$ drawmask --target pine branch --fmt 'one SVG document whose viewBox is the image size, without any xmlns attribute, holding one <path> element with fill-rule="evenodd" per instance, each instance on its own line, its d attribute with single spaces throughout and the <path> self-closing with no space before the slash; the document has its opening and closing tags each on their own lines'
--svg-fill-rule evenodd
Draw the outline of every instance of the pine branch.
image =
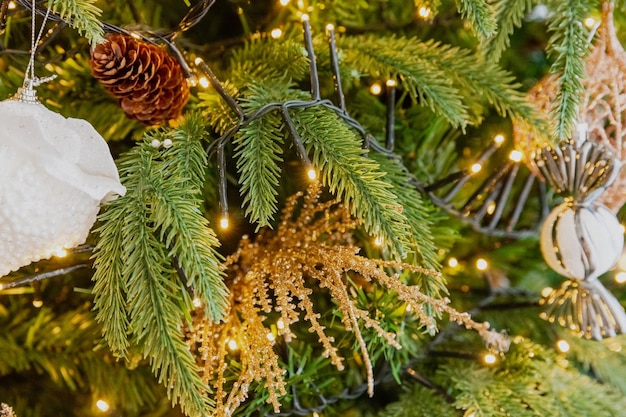
<svg viewBox="0 0 626 417">
<path fill-rule="evenodd" d="M 153 371 L 167 388 L 168 395 L 174 403 L 178 402 L 185 413 L 193 417 L 204 415 L 212 409 L 213 404 L 204 393 L 209 390 L 202 382 L 196 365 L 183 340 L 183 335 L 180 329 L 181 318 L 191 309 L 190 301 L 184 297 L 185 293 L 181 285 L 175 283 L 173 270 L 169 266 L 168 252 L 165 244 L 156 239 L 154 227 L 150 224 L 154 214 L 149 204 L 151 197 L 146 191 L 150 189 L 150 176 L 157 174 L 151 171 L 152 156 L 147 142 L 144 147 L 130 153 L 130 158 L 134 159 L 138 167 L 136 173 L 139 178 L 135 180 L 138 186 L 134 191 L 129 188 L 126 223 L 123 228 L 124 260 L 123 275 L 127 278 L 128 308 L 130 318 L 129 329 L 133 336 L 133 341 L 142 348 L 144 357 L 149 357 Z"/>
<path fill-rule="evenodd" d="M 493 8 L 484 0 L 456 0 L 457 7 L 463 18 L 468 21 L 474 32 L 480 37 L 486 39 L 490 38 L 496 33 L 497 25 L 494 14 Z"/>
<path fill-rule="evenodd" d="M 492 6 L 495 8 L 496 20 L 499 29 L 494 36 L 484 39 L 481 45 L 482 51 L 488 62 L 498 62 L 502 54 L 510 45 L 510 36 L 513 32 L 515 27 L 520 27 L 525 14 L 531 9 L 534 0 L 499 0 Z"/>
<path fill-rule="evenodd" d="M 412 179 L 406 168 L 396 161 L 379 154 L 373 153 L 369 156 L 378 163 L 383 171 L 387 173 L 385 178 L 393 187 L 393 193 L 398 197 L 398 203 L 403 207 L 403 213 L 407 218 L 410 229 L 411 240 L 414 253 L 419 255 L 420 259 L 420 265 L 424 265 L 428 268 L 440 269 L 440 266 L 437 260 L 437 249 L 433 243 L 430 228 L 432 224 L 430 219 L 432 214 L 424 201 L 422 197 L 413 184 L 411 184 Z M 433 286 L 438 288 L 436 294 L 440 291 L 446 291 L 444 282 L 438 282 Z M 420 285 L 420 288 L 427 294 L 436 296 L 425 291 L 424 287 Z"/>
<path fill-rule="evenodd" d="M 95 251 L 96 277 L 103 284 L 95 286 L 96 304 L 101 320 L 107 319 L 105 315 L 109 310 L 121 315 L 120 307 L 122 299 L 129 319 L 127 326 L 133 341 L 151 361 L 153 371 L 166 386 L 168 394 L 174 403 L 179 402 L 184 412 L 191 416 L 204 415 L 213 408 L 213 402 L 205 395 L 209 388 L 203 384 L 193 358 L 190 354 L 180 329 L 183 319 L 190 320 L 190 312 L 193 307 L 184 285 L 189 285 L 204 304 L 208 320 L 221 320 L 225 311 L 227 291 L 221 277 L 220 257 L 215 251 L 218 242 L 201 211 L 199 197 L 206 169 L 206 158 L 202 145 L 204 131 L 198 114 L 191 114 L 171 136 L 164 132 L 146 136 L 141 144 L 120 159 L 120 174 L 127 191 L 127 195 L 112 204 L 100 218 L 103 224 L 99 229 L 100 239 Z M 121 336 L 122 325 L 111 324 L 106 328 L 116 333 L 107 338 L 126 348 Z M 162 152 L 151 145 L 153 139 L 171 138 L 173 144 L 171 148 Z M 122 280 L 126 286 L 115 285 L 116 280 Z M 184 276 L 175 274 L 174 265 Z M 114 283 L 113 287 L 106 287 L 108 282 Z"/>
<path fill-rule="evenodd" d="M 221 320 L 227 307 L 227 289 L 223 281 L 221 271 L 221 258 L 214 248 L 219 247 L 219 242 L 200 210 L 201 202 L 199 198 L 204 182 L 207 161 L 201 140 L 205 133 L 197 113 L 191 113 L 172 136 L 174 147 L 163 152 L 162 166 L 157 167 L 149 178 L 149 186 L 152 193 L 152 208 L 155 225 L 160 231 L 160 238 L 170 250 L 169 257 L 175 256 L 186 276 L 188 286 L 193 289 L 194 295 L 202 301 L 208 318 L 217 321 Z"/>
<path fill-rule="evenodd" d="M 123 238 L 122 231 L 126 215 L 125 208 L 126 200 L 122 197 L 109 203 L 107 207 L 99 216 L 100 225 L 94 232 L 100 236 L 93 253 L 95 271 L 92 279 L 94 283 L 94 309 L 97 310 L 96 320 L 102 325 L 104 338 L 114 354 L 121 357 L 126 357 L 128 346 L 127 334 L 128 330 L 128 320 L 125 303 L 126 283 L 122 273 L 122 264 Z"/>
<path fill-rule="evenodd" d="M 462 103 L 461 94 L 449 78 L 447 73 L 434 62 L 415 53 L 417 49 L 423 50 L 425 45 L 416 39 L 398 38 L 394 36 L 382 37 L 378 36 L 362 36 L 358 37 L 345 37 L 338 40 L 346 63 L 361 73 L 384 79 L 398 79 L 409 93 L 413 100 L 426 104 L 437 114 L 441 114 L 453 125 L 457 127 L 465 127 L 468 122 L 468 115 L 466 106 Z M 428 47 L 436 48 L 438 45 L 431 42 Z M 416 44 L 422 46 L 416 48 Z"/>
<path fill-rule="evenodd" d="M 101 15 L 101 10 L 95 4 L 97 0 L 50 0 L 49 6 L 53 12 L 58 13 L 63 20 L 69 23 L 70 26 L 78 30 L 80 34 L 85 36 L 89 41 L 91 45 L 104 42 L 104 33 L 102 23 L 98 20 Z"/>
<path fill-rule="evenodd" d="M 447 403 L 443 397 L 439 395 L 433 390 L 418 384 L 414 384 L 411 388 L 406 388 L 398 401 L 390 404 L 379 415 L 379 417 L 429 417 L 433 416 L 444 417 L 459 417 L 459 414 L 454 407 Z"/>
<path fill-rule="evenodd" d="M 369 37 L 344 38 L 341 42 L 347 62 L 362 72 L 370 72 L 373 76 L 394 78 L 399 77 L 403 82 L 402 86 L 413 96 L 425 101 L 436 115 L 444 116 L 452 125 L 464 127 L 470 120 L 466 105 L 461 102 L 461 96 L 469 103 L 483 99 L 494 106 L 501 115 L 536 121 L 533 109 L 526 102 L 522 94 L 516 90 L 519 86 L 510 74 L 494 65 L 487 65 L 468 50 L 453 47 L 432 41 L 422 42 L 416 39 L 398 38 L 392 36 L 375 38 Z M 421 84 L 433 82 L 427 86 Z"/>
<path fill-rule="evenodd" d="M 555 60 L 551 68 L 552 73 L 559 74 L 559 84 L 554 108 L 551 115 L 555 123 L 554 136 L 558 139 L 568 139 L 572 134 L 579 114 L 583 88 L 582 79 L 586 76 L 584 60 L 588 53 L 590 46 L 587 42 L 588 32 L 582 23 L 585 18 L 590 15 L 592 3 L 595 7 L 595 1 L 585 0 L 574 0 L 565 2 L 558 0 L 552 2 L 554 13 L 548 29 L 553 33 L 549 41 L 549 53 Z"/>
<path fill-rule="evenodd" d="M 235 141 L 236 146 L 234 155 L 237 160 L 237 168 L 240 176 L 241 192 L 243 196 L 243 204 L 246 209 L 245 213 L 251 221 L 257 223 L 257 229 L 264 226 L 268 226 L 276 213 L 278 204 L 277 197 L 281 171 L 277 163 L 282 162 L 282 148 L 283 142 L 282 121 L 277 113 L 270 113 L 261 118 L 256 119 L 240 130 L 240 134 Z M 272 101 L 265 88 L 256 88 L 252 84 L 249 94 L 244 102 L 244 108 L 251 110 L 260 108 L 264 104 Z"/>
<path fill-rule="evenodd" d="M 397 198 L 392 192 L 392 188 L 385 178 L 385 174 L 376 162 L 363 156 L 363 150 L 360 145 L 361 139 L 340 119 L 331 111 L 325 108 L 315 107 L 314 108 L 297 110 L 291 113 L 297 129 L 309 153 L 313 155 L 313 164 L 320 173 L 322 183 L 330 189 L 331 193 L 350 207 L 351 214 L 361 220 L 367 232 L 382 239 L 383 248 L 390 251 L 393 257 L 403 257 L 410 249 L 410 230 Z"/>
</svg>

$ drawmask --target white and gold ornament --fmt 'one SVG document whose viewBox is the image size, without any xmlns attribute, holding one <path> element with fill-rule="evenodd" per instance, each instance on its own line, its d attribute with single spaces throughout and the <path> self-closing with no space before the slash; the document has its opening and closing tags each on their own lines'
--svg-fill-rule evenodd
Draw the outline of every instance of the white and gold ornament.
<svg viewBox="0 0 626 417">
<path fill-rule="evenodd" d="M 586 141 L 586 126 L 582 125 L 578 143 L 567 142 L 553 148 L 549 146 L 541 148 L 535 153 L 533 160 L 536 170 L 544 180 L 563 196 L 565 201 L 553 209 L 544 222 L 541 232 L 541 248 L 545 261 L 553 270 L 569 279 L 559 290 L 555 290 L 542 301 L 547 307 L 544 317 L 574 331 L 587 338 L 600 339 L 626 333 L 626 313 L 614 296 L 597 279 L 615 265 L 622 251 L 624 239 L 622 229 L 614 213 L 604 205 L 596 201 L 618 176 L 622 164 L 606 147 L 597 142 Z"/>
<path fill-rule="evenodd" d="M 89 123 L 83 120 L 66 118 L 49 110 L 37 101 L 32 84 L 27 82 L 14 98 L 0 102 L 0 202 L 0 277 L 34 261 L 48 258 L 61 248 L 71 248 L 84 242 L 95 220 L 102 201 L 125 193 L 106 142 Z"/>
</svg>

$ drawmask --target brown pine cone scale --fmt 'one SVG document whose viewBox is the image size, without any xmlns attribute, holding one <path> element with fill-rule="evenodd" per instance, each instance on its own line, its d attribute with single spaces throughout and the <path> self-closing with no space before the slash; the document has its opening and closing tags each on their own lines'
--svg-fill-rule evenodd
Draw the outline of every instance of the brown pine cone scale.
<svg viewBox="0 0 626 417">
<path fill-rule="evenodd" d="M 112 33 L 106 36 L 106 41 L 96 46 L 91 52 L 90 65 L 92 74 L 105 88 L 110 93 L 118 99 L 120 106 L 127 116 L 148 125 L 159 125 L 171 120 L 179 118 L 189 97 L 189 89 L 181 65 L 162 48 L 125 34 Z"/>
</svg>

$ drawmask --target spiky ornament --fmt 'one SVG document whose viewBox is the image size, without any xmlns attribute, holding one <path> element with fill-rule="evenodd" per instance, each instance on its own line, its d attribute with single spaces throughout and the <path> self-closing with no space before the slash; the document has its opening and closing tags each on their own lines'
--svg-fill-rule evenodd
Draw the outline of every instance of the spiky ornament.
<svg viewBox="0 0 626 417">
<path fill-rule="evenodd" d="M 125 194 L 125 188 L 120 184 L 117 171 L 106 142 L 87 121 L 71 118 L 67 119 L 51 111 L 36 101 L 34 90 L 23 90 L 14 98 L 0 103 L 0 184 L 0 268 L 0 277 L 32 262 L 48 258 L 60 249 L 73 247 L 84 242 L 96 218 L 101 201 L 116 194 Z"/>
<path fill-rule="evenodd" d="M 90 63 L 92 75 L 104 86 L 106 90 L 119 100 L 119 104 L 127 116 L 148 125 L 160 125 L 180 117 L 182 110 L 189 98 L 189 90 L 184 73 L 179 63 L 162 48 L 125 34 L 114 33 L 106 35 L 106 41 L 96 46 L 91 53 Z"/>
</svg>

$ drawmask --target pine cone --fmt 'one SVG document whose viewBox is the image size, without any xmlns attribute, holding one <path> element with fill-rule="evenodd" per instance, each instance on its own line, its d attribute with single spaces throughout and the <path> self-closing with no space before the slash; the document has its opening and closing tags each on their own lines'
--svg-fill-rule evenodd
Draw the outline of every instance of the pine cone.
<svg viewBox="0 0 626 417">
<path fill-rule="evenodd" d="M 138 120 L 147 125 L 157 125 L 179 117 L 189 97 L 189 89 L 180 64 L 160 47 L 123 34 L 108 34 L 105 42 L 97 45 L 92 51 L 90 61 L 92 75 L 113 95 L 119 99 L 119 104 L 128 117 Z"/>
</svg>

